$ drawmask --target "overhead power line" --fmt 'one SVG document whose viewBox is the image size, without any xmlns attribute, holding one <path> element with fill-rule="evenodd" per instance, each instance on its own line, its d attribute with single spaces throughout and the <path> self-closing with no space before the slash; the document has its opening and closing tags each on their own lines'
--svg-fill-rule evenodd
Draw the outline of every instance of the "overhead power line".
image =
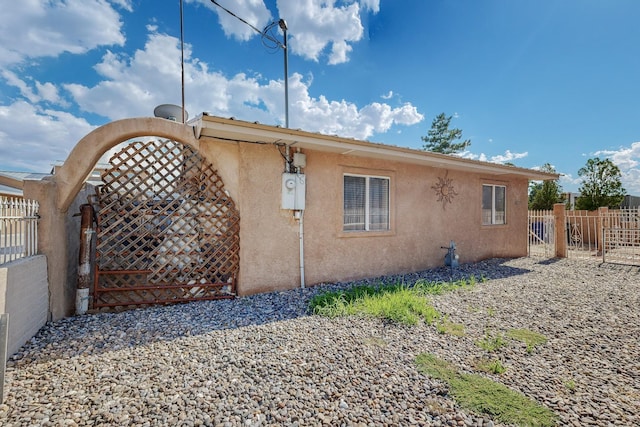
<svg viewBox="0 0 640 427">
<path fill-rule="evenodd" d="M 283 19 L 269 23 L 262 31 L 244 19 L 240 17 L 233 12 L 221 5 L 215 0 L 209 0 L 215 5 L 222 9 L 229 14 L 245 24 L 261 35 L 262 42 L 264 46 L 273 52 L 279 48 L 282 48 L 284 53 L 284 75 L 285 97 L 285 126 L 289 128 L 289 115 L 288 110 L 289 106 L 288 95 L 288 60 L 287 37 L 287 31 L 288 29 L 286 21 Z M 282 43 L 277 39 L 273 33 L 273 29 L 277 26 L 283 31 L 284 37 L 283 39 L 284 43 Z M 268 40 L 271 44 L 267 43 Z"/>
<path fill-rule="evenodd" d="M 255 26 L 236 14 L 220 4 L 215 0 L 210 0 L 212 3 L 222 9 L 230 15 L 234 17 L 248 26 L 261 36 L 263 40 L 263 43 L 267 48 L 275 50 L 278 48 L 284 48 L 283 44 L 277 39 L 275 37 L 271 32 L 272 29 L 279 25 L 279 22 L 273 22 L 269 24 L 262 30 L 259 29 Z M 265 43 L 265 39 L 275 44 L 275 46 Z"/>
</svg>

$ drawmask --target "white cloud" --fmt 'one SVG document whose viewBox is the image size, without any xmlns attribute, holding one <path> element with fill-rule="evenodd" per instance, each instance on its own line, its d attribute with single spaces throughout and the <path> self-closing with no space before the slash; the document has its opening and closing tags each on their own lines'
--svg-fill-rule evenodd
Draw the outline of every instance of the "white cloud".
<svg viewBox="0 0 640 427">
<path fill-rule="evenodd" d="M 387 100 L 391 99 L 394 95 L 393 91 L 391 89 L 387 94 L 381 95 L 381 98 Z"/>
<path fill-rule="evenodd" d="M 628 147 L 622 147 L 617 150 L 603 150 L 595 152 L 594 155 L 608 158 L 621 170 L 621 179 L 623 186 L 630 195 L 640 195 L 640 142 L 634 142 Z"/>
<path fill-rule="evenodd" d="M 298 127 L 306 130 L 360 139 L 368 139 L 376 133 L 385 133 L 395 124 L 404 125 L 413 125 L 423 120 L 424 116 L 418 112 L 416 108 L 410 104 L 405 104 L 401 107 L 393 108 L 388 105 L 375 102 L 360 108 L 356 105 L 345 100 L 337 101 L 329 101 L 323 96 L 316 98 L 311 97 L 308 92 L 308 88 L 296 75 L 296 101 L 292 109 L 295 119 L 292 119 L 293 127 Z"/>
<path fill-rule="evenodd" d="M 595 156 L 603 156 L 611 159 L 613 163 L 617 165 L 620 168 L 626 170 L 626 169 L 637 168 L 640 163 L 640 142 L 633 142 L 630 147 L 622 147 L 618 150 L 602 150 L 594 153 Z"/>
<path fill-rule="evenodd" d="M 155 105 L 163 103 L 180 103 L 180 54 L 178 38 L 153 32 L 143 50 L 138 50 L 130 57 L 108 52 L 95 68 L 105 79 L 93 87 L 76 84 L 64 85 L 83 110 L 103 115 L 113 120 L 121 118 L 150 115 Z M 251 76 L 241 73 L 229 78 L 217 72 L 209 71 L 207 65 L 192 57 L 190 46 L 185 45 L 185 86 L 187 109 L 193 115 L 204 111 L 219 116 L 234 116 L 239 119 L 264 123 L 284 123 L 284 81 L 266 81 L 258 75 Z M 315 98 L 309 94 L 310 82 L 302 81 L 302 76 L 296 73 L 289 77 L 290 127 L 363 139 L 388 131 L 392 125 L 413 125 L 424 119 L 413 105 L 408 103 L 395 108 L 383 103 L 372 103 L 361 107 L 346 101 L 331 101 L 322 96 Z"/>
<path fill-rule="evenodd" d="M 167 103 L 179 104 L 181 97 L 180 66 L 180 44 L 178 38 L 156 32 L 158 27 L 148 26 L 148 38 L 144 47 L 130 54 L 108 49 L 94 68 L 99 80 L 93 85 L 70 83 L 58 86 L 51 82 L 41 82 L 5 68 L 0 68 L 2 78 L 19 91 L 18 100 L 0 107 L 0 168 L 48 171 L 53 161 L 65 159 L 72 147 L 94 127 L 84 119 L 59 109 L 75 102 L 81 111 L 101 115 L 111 121 L 127 117 L 151 116 L 156 105 Z M 186 108 L 193 116 L 202 112 L 269 124 L 284 124 L 284 82 L 280 80 L 268 80 L 257 74 L 240 73 L 230 77 L 209 69 L 208 64 L 192 56 L 191 45 L 185 44 L 185 82 Z M 309 94 L 314 75 L 303 77 L 296 73 L 289 77 L 290 124 L 292 128 L 362 139 L 367 139 L 378 133 L 388 132 L 394 125 L 413 125 L 423 120 L 424 116 L 410 103 L 394 107 L 380 101 L 361 106 L 345 100 L 333 100 Z"/>
<path fill-rule="evenodd" d="M 640 169 L 636 168 L 634 169 L 630 169 L 622 172 L 622 176 L 621 180 L 624 187 L 629 195 L 640 196 Z"/>
<path fill-rule="evenodd" d="M 64 106 L 68 106 L 67 102 L 60 98 L 57 87 L 53 83 L 49 82 L 43 83 L 36 81 L 35 83 L 38 95 L 42 101 L 45 101 Z"/>
<path fill-rule="evenodd" d="M 220 6 L 217 6 L 209 0 L 188 0 L 189 3 L 193 2 L 201 4 L 208 8 L 213 10 L 218 16 L 219 22 L 226 36 L 234 38 L 241 41 L 245 41 L 259 34 L 247 24 L 247 23 L 259 30 L 263 30 L 265 26 L 274 21 L 270 12 L 262 0 L 216 0 Z M 231 12 L 237 16 L 234 16 L 222 9 L 220 5 Z M 237 18 L 242 18 L 246 23 Z"/>
<path fill-rule="evenodd" d="M 375 13 L 379 12 L 380 8 L 380 0 L 359 0 L 359 2 L 363 8 L 368 9 Z"/>
<path fill-rule="evenodd" d="M 43 83 L 35 80 L 33 89 L 30 85 L 29 87 L 29 82 L 22 80 L 18 75 L 11 71 L 6 69 L 0 70 L 0 74 L 5 80 L 8 85 L 18 88 L 22 97 L 24 97 L 32 103 L 38 103 L 44 101 L 63 106 L 68 106 L 68 103 L 59 97 L 58 89 L 54 84 L 49 82 Z"/>
<path fill-rule="evenodd" d="M 22 96 L 27 99 L 31 102 L 38 102 L 40 99 L 33 91 L 26 82 L 18 77 L 15 73 L 5 69 L 0 73 L 5 80 L 8 85 L 18 88 Z"/>
<path fill-rule="evenodd" d="M 83 119 L 59 110 L 42 110 L 24 101 L 18 101 L 10 105 L 0 107 L 0 168 L 4 169 L 40 172 L 50 172 L 53 161 L 66 159 L 70 151 L 78 141 L 95 128 Z"/>
<path fill-rule="evenodd" d="M 506 150 L 504 154 L 501 154 L 492 156 L 488 156 L 484 153 L 476 154 L 469 151 L 465 151 L 458 154 L 461 157 L 474 160 L 477 160 L 494 163 L 506 163 L 515 160 L 527 157 L 529 152 L 515 153 L 511 152 L 510 150 Z"/>
<path fill-rule="evenodd" d="M 124 45 L 125 38 L 121 31 L 122 22 L 119 15 L 109 2 L 102 0 L 74 0 L 47 2 L 34 0 L 16 1 L 5 0 L 2 8 L 5 12 L 0 15 L 0 65 L 16 64 L 28 58 L 53 57 L 65 52 L 80 54 L 102 45 Z M 113 3 L 127 10 L 131 10 L 130 1 L 120 0 Z"/>
<path fill-rule="evenodd" d="M 287 21 L 291 38 L 290 44 L 292 53 L 317 61 L 328 47 L 328 63 L 333 65 L 349 61 L 348 55 L 352 49 L 352 44 L 361 40 L 363 36 L 363 27 L 360 15 L 360 3 L 353 1 L 338 7 L 335 6 L 335 1 L 317 0 L 306 0 L 292 1 L 278 0 L 277 4 L 281 15 Z M 379 10 L 379 0 L 366 0 L 360 2 L 364 8 L 376 14 Z"/>
</svg>

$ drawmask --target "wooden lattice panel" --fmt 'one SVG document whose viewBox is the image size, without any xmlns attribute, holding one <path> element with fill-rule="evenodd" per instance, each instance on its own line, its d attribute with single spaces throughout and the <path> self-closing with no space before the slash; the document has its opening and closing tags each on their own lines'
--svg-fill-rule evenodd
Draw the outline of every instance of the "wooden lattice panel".
<svg viewBox="0 0 640 427">
<path fill-rule="evenodd" d="M 146 142 L 138 141 L 129 144 L 111 158 L 109 167 L 102 175 L 103 186 L 98 189 L 96 264 L 97 270 L 94 293 L 94 307 L 146 304 L 232 297 L 235 293 L 235 281 L 239 267 L 239 215 L 233 201 L 224 189 L 224 184 L 213 168 L 188 146 L 172 141 L 152 139 Z"/>
</svg>

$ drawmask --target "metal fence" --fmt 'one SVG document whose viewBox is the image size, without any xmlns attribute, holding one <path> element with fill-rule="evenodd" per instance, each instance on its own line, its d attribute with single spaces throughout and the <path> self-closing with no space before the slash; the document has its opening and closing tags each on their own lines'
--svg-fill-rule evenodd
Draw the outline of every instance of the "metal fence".
<svg viewBox="0 0 640 427">
<path fill-rule="evenodd" d="M 15 197 L 8 197 L 0 196 L 0 265 L 14 260 L 37 254 L 38 223 L 37 221 L 39 217 L 38 212 L 39 205 L 36 201 Z"/>
<path fill-rule="evenodd" d="M 528 252 L 529 256 L 540 257 L 546 258 L 555 256 L 555 220 L 553 210 L 535 210 L 529 212 L 528 248 Z"/>
<path fill-rule="evenodd" d="M 624 208 L 624 209 L 588 211 L 565 210 L 561 218 L 555 219 L 553 211 L 529 211 L 528 250 L 529 256 L 540 257 L 551 257 L 555 256 L 557 244 L 566 244 L 566 256 L 570 258 L 591 259 L 604 262 L 619 263 L 630 265 L 640 265 L 640 208 Z M 555 241 L 560 238 L 565 239 L 561 242 Z"/>
<path fill-rule="evenodd" d="M 601 244 L 601 229 L 602 225 L 601 218 L 598 211 L 572 210 L 565 211 L 567 250 L 567 258 L 585 258 L 590 259 L 602 255 Z"/>
<path fill-rule="evenodd" d="M 603 235 L 602 239 L 603 255 L 603 261 L 606 262 L 628 264 L 640 264 L 640 208 L 627 208 L 618 210 L 611 210 L 606 213 L 603 218 Z"/>
</svg>

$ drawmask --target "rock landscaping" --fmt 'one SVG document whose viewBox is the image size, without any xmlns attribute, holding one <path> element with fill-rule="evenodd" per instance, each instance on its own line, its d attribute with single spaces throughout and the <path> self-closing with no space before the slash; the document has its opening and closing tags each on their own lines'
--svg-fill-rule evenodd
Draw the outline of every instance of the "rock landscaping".
<svg viewBox="0 0 640 427">
<path fill-rule="evenodd" d="M 523 258 L 511 260 L 497 259 L 462 266 L 454 271 L 442 268 L 387 279 L 412 283 L 419 279 L 446 281 L 475 276 L 475 286 L 432 297 L 432 303 L 442 316 L 441 324 L 408 326 L 374 318 L 354 317 L 327 318 L 309 313 L 308 300 L 319 292 L 347 288 L 354 283 L 342 283 L 219 301 L 209 301 L 79 316 L 48 324 L 7 363 L 4 403 L 0 405 L 0 425 L 9 426 L 137 425 L 292 426 L 495 426 L 502 425 L 488 415 L 463 409 L 450 395 L 447 384 L 420 371 L 415 358 L 427 352 L 453 365 L 459 372 L 478 373 L 521 393 L 555 412 L 559 425 L 579 426 L 640 425 L 640 268 L 578 260 L 546 260 Z"/>
</svg>

